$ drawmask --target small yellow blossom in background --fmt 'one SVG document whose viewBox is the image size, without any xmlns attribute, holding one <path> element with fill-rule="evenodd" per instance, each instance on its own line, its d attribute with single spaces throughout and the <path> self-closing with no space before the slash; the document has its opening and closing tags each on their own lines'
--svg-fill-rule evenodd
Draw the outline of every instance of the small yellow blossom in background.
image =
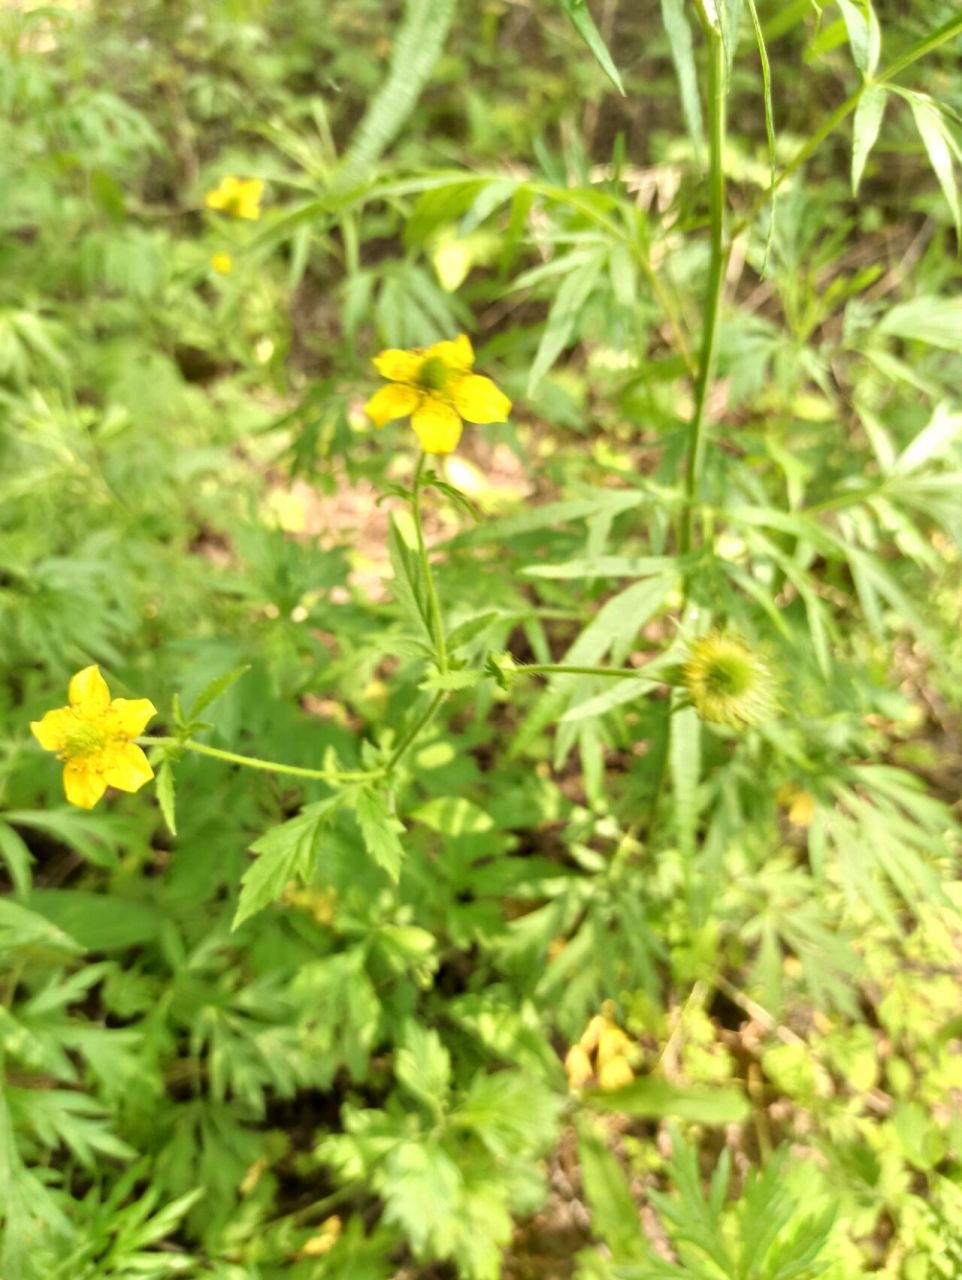
<svg viewBox="0 0 962 1280">
<path fill-rule="evenodd" d="M 776 801 L 786 811 L 789 822 L 793 825 L 802 828 L 810 827 L 814 817 L 816 805 L 815 797 L 809 792 L 792 783 L 787 783 L 777 789 L 776 796 Z"/>
<path fill-rule="evenodd" d="M 30 724 L 31 731 L 44 750 L 55 752 L 64 763 L 64 789 L 67 800 L 78 808 L 93 809 L 109 785 L 126 792 L 136 792 L 155 775 L 144 753 L 133 741 L 157 712 L 149 699 L 111 699 L 109 689 L 97 665 L 91 665 L 74 675 L 69 684 L 68 706 L 47 712 L 41 720 Z"/>
<path fill-rule="evenodd" d="M 210 262 L 211 267 L 220 274 L 229 274 L 233 269 L 233 258 L 227 253 L 220 252 L 212 255 Z"/>
<path fill-rule="evenodd" d="M 408 417 L 424 451 L 431 454 L 453 453 L 460 439 L 464 420 L 478 425 L 505 421 L 511 409 L 511 402 L 490 379 L 471 372 L 475 356 L 470 340 L 462 333 L 455 340 L 439 342 L 430 347 L 408 350 L 388 349 L 373 359 L 374 366 L 390 382 L 368 400 L 364 410 L 378 429 L 397 419 Z"/>
<path fill-rule="evenodd" d="M 262 179 L 240 179 L 229 175 L 222 178 L 218 186 L 205 195 L 205 205 L 211 209 L 239 219 L 257 220 L 261 213 L 261 201 L 265 185 Z"/>
<path fill-rule="evenodd" d="M 319 1257 L 329 1252 L 337 1242 L 342 1232 L 342 1226 L 341 1219 L 335 1214 L 321 1223 L 317 1234 L 309 1238 L 302 1246 L 300 1251 L 301 1257 Z"/>
<path fill-rule="evenodd" d="M 613 1005 L 606 1000 L 601 1014 L 593 1016 L 578 1042 L 571 1047 L 566 1056 L 564 1066 L 571 1088 L 577 1090 L 594 1080 L 603 1091 L 618 1089 L 631 1083 L 636 1078 L 629 1058 L 634 1052 L 632 1042 L 626 1033 L 615 1023 Z"/>
</svg>

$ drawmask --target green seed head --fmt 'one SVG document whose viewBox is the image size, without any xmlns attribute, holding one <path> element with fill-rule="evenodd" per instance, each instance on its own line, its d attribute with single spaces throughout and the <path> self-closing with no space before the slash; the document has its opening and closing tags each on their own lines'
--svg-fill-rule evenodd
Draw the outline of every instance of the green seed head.
<svg viewBox="0 0 962 1280">
<path fill-rule="evenodd" d="M 774 715 L 777 708 L 777 684 L 773 673 L 767 662 L 753 650 L 739 636 L 713 631 L 693 643 L 682 669 L 682 677 L 692 705 L 702 719 L 734 728 L 744 728 L 758 724 Z"/>
</svg>

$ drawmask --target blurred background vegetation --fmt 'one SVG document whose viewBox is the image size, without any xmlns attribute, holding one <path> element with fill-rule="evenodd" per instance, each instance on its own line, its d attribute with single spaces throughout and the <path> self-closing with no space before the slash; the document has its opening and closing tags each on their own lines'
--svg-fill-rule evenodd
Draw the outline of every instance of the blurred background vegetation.
<svg viewBox="0 0 962 1280">
<path fill-rule="evenodd" d="M 732 68 L 726 158 L 732 227 L 703 509 L 704 547 L 679 573 L 675 533 L 708 259 L 700 33 L 693 5 L 594 0 L 589 8 L 625 87 L 620 95 L 555 0 L 205 0 L 81 0 L 0 10 L 0 854 L 0 1275 L 6 1280 L 197 1276 L 220 1280 L 550 1277 L 956 1280 L 962 1273 L 962 1058 L 958 799 L 962 774 L 962 399 L 958 169 L 962 74 L 957 37 L 897 75 L 874 147 L 871 120 L 855 115 L 861 186 L 853 195 L 851 119 L 840 123 L 780 187 L 772 222 L 762 69 L 746 8 Z M 480 520 L 437 491 L 426 519 L 446 615 L 477 664 L 491 648 L 528 662 L 641 664 L 679 658 L 683 594 L 707 621 L 737 629 L 784 673 L 783 714 L 748 735 L 709 727 L 667 701 L 586 678 L 465 688 L 419 744 L 397 793 L 406 864 L 398 886 L 373 862 L 353 818 L 309 830 L 312 875 L 231 932 L 250 847 L 327 791 L 186 756 L 176 764 L 176 837 L 150 789 L 86 813 L 64 807 L 58 771 L 27 733 L 80 667 L 100 662 L 118 695 L 153 698 L 166 731 L 175 693 L 188 708 L 213 679 L 250 666 L 203 714 L 219 746 L 306 766 L 399 732 L 425 676 L 391 586 L 387 487 L 410 482 L 417 455 L 406 425 L 374 433 L 362 414 L 381 347 L 426 344 L 465 331 L 516 407 L 509 424 L 470 429 L 442 473 L 480 512 Z M 757 0 L 773 85 L 776 163 L 789 164 L 862 83 L 853 14 L 865 5 Z M 942 0 L 876 0 L 884 70 L 959 16 Z M 570 1092 L 570 1048 L 580 1040 L 595 1072 L 603 1031 L 628 1067 L 624 1095 Z M 264 180 L 260 217 L 235 219 L 204 204 L 225 175 Z"/>
</svg>

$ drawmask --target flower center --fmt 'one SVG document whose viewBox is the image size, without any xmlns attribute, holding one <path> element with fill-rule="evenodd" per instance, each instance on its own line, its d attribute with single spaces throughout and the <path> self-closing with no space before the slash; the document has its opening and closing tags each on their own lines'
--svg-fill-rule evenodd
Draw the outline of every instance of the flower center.
<svg viewBox="0 0 962 1280">
<path fill-rule="evenodd" d="M 432 356 L 423 361 L 418 371 L 416 378 L 417 385 L 425 390 L 436 391 L 443 390 L 451 375 L 451 369 L 440 357 Z"/>
<path fill-rule="evenodd" d="M 66 740 L 62 755 L 69 759 L 85 758 L 95 754 L 103 748 L 107 740 L 107 734 L 101 725 L 93 721 L 77 716 L 65 736 Z"/>
<path fill-rule="evenodd" d="M 753 686 L 754 674 L 751 664 L 739 655 L 719 655 L 712 656 L 704 677 L 706 687 L 712 693 L 730 696 L 739 696 L 745 693 Z"/>
</svg>

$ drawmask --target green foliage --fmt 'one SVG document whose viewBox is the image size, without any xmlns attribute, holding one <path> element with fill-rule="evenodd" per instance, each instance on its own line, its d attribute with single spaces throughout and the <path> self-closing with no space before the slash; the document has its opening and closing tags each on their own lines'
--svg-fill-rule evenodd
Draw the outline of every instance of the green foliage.
<svg viewBox="0 0 962 1280">
<path fill-rule="evenodd" d="M 402 3 L 224 0 L 198 5 L 97 0 L 85 5 L 7 6 L 0 18 L 0 889 L 0 1274 L 7 1280 L 197 1276 L 241 1280 L 576 1274 L 589 1278 L 956 1280 L 962 1269 L 959 785 L 962 383 L 958 191 L 961 21 L 954 3 L 650 0 L 640 3 Z M 508 423 L 466 427 L 458 453 L 422 464 L 405 421 L 373 433 L 362 412 L 381 347 L 427 345 L 463 333 L 515 405 Z M 146 740 L 157 783 L 86 812 L 64 805 L 59 765 L 27 728 L 65 700 L 70 675 L 96 661 L 117 695 L 156 703 Z M 757 714 L 704 714 L 683 674 L 700 637 L 732 635 L 780 694 Z M 255 223 L 209 210 L 203 198 L 226 174 L 264 180 L 263 213 Z M 617 1089 L 601 1081 L 597 1021 L 624 1037 Z M 692 477 L 693 426 L 705 447 Z"/>
</svg>

